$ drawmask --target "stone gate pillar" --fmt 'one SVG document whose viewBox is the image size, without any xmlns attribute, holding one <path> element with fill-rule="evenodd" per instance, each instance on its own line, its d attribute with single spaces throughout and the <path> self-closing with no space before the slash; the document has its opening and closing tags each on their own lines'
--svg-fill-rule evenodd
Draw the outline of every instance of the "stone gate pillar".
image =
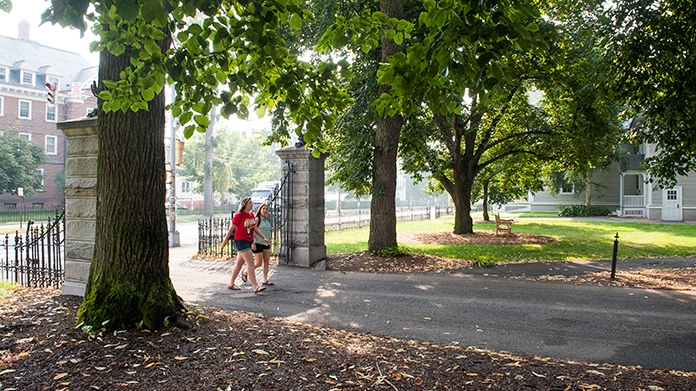
<svg viewBox="0 0 696 391">
<path fill-rule="evenodd" d="M 65 281 L 62 287 L 62 293 L 66 294 L 84 296 L 86 285 L 88 279 L 94 247 L 96 216 L 97 152 L 98 148 L 97 137 L 97 118 L 90 118 L 58 123 L 57 126 L 67 137 L 65 177 Z"/>
<path fill-rule="evenodd" d="M 308 267 L 321 260 L 326 258 L 324 214 L 325 210 L 324 187 L 324 162 L 326 155 L 316 158 L 312 156 L 312 152 L 308 150 L 303 146 L 294 146 L 276 151 L 282 162 L 282 178 L 291 170 L 291 182 L 283 185 L 289 187 L 281 192 L 287 206 L 282 212 L 288 216 L 289 231 L 286 239 L 281 244 L 280 254 L 289 254 L 289 265 Z"/>
</svg>

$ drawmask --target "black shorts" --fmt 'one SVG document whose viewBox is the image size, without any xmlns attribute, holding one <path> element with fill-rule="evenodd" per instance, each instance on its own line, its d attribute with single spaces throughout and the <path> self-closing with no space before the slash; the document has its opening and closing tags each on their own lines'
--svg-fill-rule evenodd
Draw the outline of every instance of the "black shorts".
<svg viewBox="0 0 696 391">
<path fill-rule="evenodd" d="M 263 244 L 255 243 L 256 247 L 255 245 L 256 249 L 254 251 L 252 248 L 252 252 L 256 254 L 257 253 L 262 253 L 264 250 L 269 249 L 270 249 L 270 246 Z"/>
</svg>

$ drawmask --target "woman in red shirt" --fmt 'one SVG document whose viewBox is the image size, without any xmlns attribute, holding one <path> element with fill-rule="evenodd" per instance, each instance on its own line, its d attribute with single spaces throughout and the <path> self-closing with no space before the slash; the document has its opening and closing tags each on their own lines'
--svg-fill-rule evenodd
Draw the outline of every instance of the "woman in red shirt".
<svg viewBox="0 0 696 391">
<path fill-rule="evenodd" d="M 244 263 L 247 265 L 248 277 L 251 283 L 255 293 L 261 292 L 267 288 L 257 283 L 255 275 L 254 264 L 254 258 L 251 251 L 255 248 L 254 237 L 254 232 L 269 244 L 271 243 L 256 226 L 256 222 L 254 214 L 250 212 L 253 206 L 253 203 L 250 197 L 246 197 L 241 200 L 238 211 L 233 217 L 229 230 L 222 244 L 222 248 L 225 247 L 230 236 L 234 233 L 234 244 L 238 253 L 237 262 L 233 270 L 230 282 L 229 281 L 228 288 L 234 290 L 240 290 L 235 281 Z"/>
</svg>

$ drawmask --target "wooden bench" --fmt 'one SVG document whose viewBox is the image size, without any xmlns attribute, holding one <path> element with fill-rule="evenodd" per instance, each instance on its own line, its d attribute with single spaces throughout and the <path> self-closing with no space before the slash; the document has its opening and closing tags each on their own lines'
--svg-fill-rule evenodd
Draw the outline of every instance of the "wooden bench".
<svg viewBox="0 0 696 391">
<path fill-rule="evenodd" d="M 496 236 L 498 236 L 502 233 L 503 234 L 510 234 L 513 222 L 513 220 L 509 219 L 501 219 L 499 215 L 500 214 L 495 214 L 496 230 Z"/>
</svg>

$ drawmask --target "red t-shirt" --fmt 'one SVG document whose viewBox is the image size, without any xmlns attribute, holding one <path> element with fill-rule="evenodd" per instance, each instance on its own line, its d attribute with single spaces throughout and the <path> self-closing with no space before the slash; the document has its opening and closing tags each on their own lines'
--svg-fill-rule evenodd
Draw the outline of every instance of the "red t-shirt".
<svg viewBox="0 0 696 391">
<path fill-rule="evenodd" d="M 236 227 L 234 235 L 234 240 L 245 240 L 249 242 L 254 242 L 254 228 L 256 224 L 255 217 L 253 213 L 245 212 L 246 211 L 241 211 L 236 213 L 233 217 L 232 224 Z"/>
</svg>

